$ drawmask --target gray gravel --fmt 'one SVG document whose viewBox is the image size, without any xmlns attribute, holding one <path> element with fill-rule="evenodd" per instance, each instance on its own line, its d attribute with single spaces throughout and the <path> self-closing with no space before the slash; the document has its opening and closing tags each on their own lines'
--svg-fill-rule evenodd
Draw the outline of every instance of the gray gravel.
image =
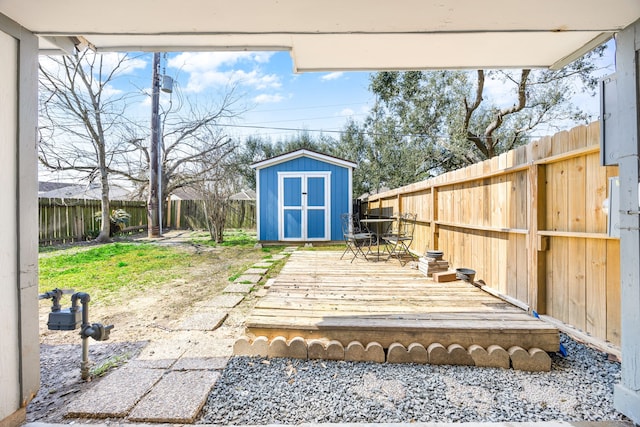
<svg viewBox="0 0 640 427">
<path fill-rule="evenodd" d="M 363 423 L 423 422 L 501 422 L 562 420 L 567 421 L 628 420 L 613 409 L 613 385 L 620 379 L 620 363 L 607 361 L 607 355 L 577 343 L 562 334 L 561 340 L 569 356 L 552 355 L 552 372 L 536 373 L 500 369 L 452 366 L 382 364 L 237 357 L 231 359 L 210 395 L 198 423 L 217 424 L 280 424 L 356 422 Z"/>
</svg>

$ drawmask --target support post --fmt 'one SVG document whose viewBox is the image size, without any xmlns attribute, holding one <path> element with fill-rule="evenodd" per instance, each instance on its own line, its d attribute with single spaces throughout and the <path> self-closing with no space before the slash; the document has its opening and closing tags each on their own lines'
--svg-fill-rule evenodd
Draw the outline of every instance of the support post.
<svg viewBox="0 0 640 427">
<path fill-rule="evenodd" d="M 639 164 L 639 153 L 640 131 L 638 118 L 640 107 L 640 67 L 638 61 L 640 49 L 640 19 L 618 34 L 616 55 L 617 93 L 618 102 L 615 112 L 619 117 L 620 130 L 617 145 L 620 185 L 620 233 L 621 319 L 621 349 L 622 355 L 621 382 L 614 387 L 614 407 L 636 423 L 640 423 L 640 335 L 637 331 L 640 324 L 640 241 L 640 226 L 638 181 L 640 181 Z"/>
</svg>

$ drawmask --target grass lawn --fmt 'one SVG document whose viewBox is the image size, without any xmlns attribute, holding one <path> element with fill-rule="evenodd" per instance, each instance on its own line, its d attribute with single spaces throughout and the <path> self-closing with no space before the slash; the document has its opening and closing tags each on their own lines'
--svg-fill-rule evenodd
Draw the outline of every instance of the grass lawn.
<svg viewBox="0 0 640 427">
<path fill-rule="evenodd" d="M 93 299 L 111 299 L 116 294 L 126 291 L 143 291 L 176 278 L 179 270 L 185 267 L 189 267 L 192 262 L 192 256 L 187 252 L 152 244 L 126 243 L 111 243 L 72 254 L 64 254 L 45 257 L 39 260 L 39 292 L 45 292 L 54 288 L 67 289 L 89 293 Z"/>
<path fill-rule="evenodd" d="M 128 242 L 107 244 L 80 251 L 61 251 L 60 255 L 44 248 L 42 252 L 48 254 L 39 258 L 39 292 L 45 292 L 57 288 L 89 293 L 93 302 L 104 301 L 117 302 L 129 296 L 158 288 L 176 279 L 182 278 L 191 267 L 201 267 L 203 263 L 210 263 L 214 261 L 207 256 L 194 257 L 192 252 L 178 246 L 167 246 L 151 243 Z M 255 234 L 241 230 L 227 230 L 225 234 L 225 240 L 221 245 L 211 241 L 207 233 L 196 233 L 190 244 L 218 247 L 229 257 L 233 258 L 239 255 L 236 251 L 253 252 L 256 241 Z M 229 271 L 229 276 L 239 275 L 246 266 L 242 265 L 238 270 Z M 275 249 L 277 252 L 280 248 L 262 248 L 265 257 Z M 262 251 L 255 248 L 256 253 Z"/>
</svg>

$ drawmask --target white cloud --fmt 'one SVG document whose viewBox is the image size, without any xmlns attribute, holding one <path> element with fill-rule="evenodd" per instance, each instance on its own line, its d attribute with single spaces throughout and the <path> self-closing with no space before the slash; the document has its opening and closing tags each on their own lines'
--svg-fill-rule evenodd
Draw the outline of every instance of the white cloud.
<svg viewBox="0 0 640 427">
<path fill-rule="evenodd" d="M 274 74 L 264 74 L 256 65 L 268 62 L 273 53 L 267 52 L 186 52 L 169 59 L 168 67 L 175 68 L 188 74 L 188 80 L 185 90 L 189 92 L 201 92 L 209 88 L 236 84 L 250 87 L 260 90 L 270 88 L 281 88 L 280 78 Z"/>
<path fill-rule="evenodd" d="M 123 75 L 127 75 L 136 73 L 139 70 L 146 68 L 147 62 L 141 58 L 129 55 L 126 61 L 124 58 L 126 54 L 122 53 L 117 53 L 108 53 L 102 54 L 103 73 L 106 74 L 111 72 L 116 67 L 118 67 L 118 74 Z"/>
<path fill-rule="evenodd" d="M 102 96 L 106 98 L 124 95 L 124 91 L 116 88 L 111 85 L 105 85 L 102 91 Z"/>
<path fill-rule="evenodd" d="M 129 55 L 125 60 L 125 53 L 112 53 L 98 54 L 92 51 L 87 51 L 82 62 L 84 69 L 88 72 L 89 68 L 88 64 L 94 63 L 94 72 L 100 71 L 104 79 L 118 67 L 118 69 L 114 76 L 135 75 L 138 71 L 146 68 L 147 62 L 142 58 Z M 48 72 L 60 75 L 63 73 L 62 59 L 43 56 L 39 58 L 39 62 Z M 98 60 L 102 60 L 102 65 L 100 69 Z"/>
<path fill-rule="evenodd" d="M 349 117 L 354 115 L 355 113 L 352 109 L 348 108 L 346 108 L 341 111 L 340 112 L 338 115 L 344 117 Z"/>
<path fill-rule="evenodd" d="M 188 92 L 198 93 L 212 87 L 222 87 L 228 85 L 240 85 L 252 87 L 259 90 L 270 89 L 277 89 L 281 87 L 280 78 L 274 74 L 262 74 L 257 70 L 248 71 L 240 70 L 221 71 L 211 70 L 210 71 L 196 72 L 190 74 L 187 85 L 185 89 Z"/>
<path fill-rule="evenodd" d="M 282 95 L 278 94 L 261 94 L 253 98 L 253 102 L 257 104 L 275 103 L 279 103 L 285 99 Z"/>
<path fill-rule="evenodd" d="M 335 80 L 340 78 L 343 76 L 344 72 L 334 72 L 323 75 L 321 78 L 321 80 L 326 81 Z"/>
</svg>

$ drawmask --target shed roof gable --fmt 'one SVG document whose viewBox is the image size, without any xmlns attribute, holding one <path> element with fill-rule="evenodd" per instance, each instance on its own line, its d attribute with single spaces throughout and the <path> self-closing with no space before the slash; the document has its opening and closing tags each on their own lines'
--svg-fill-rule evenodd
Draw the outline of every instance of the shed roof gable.
<svg viewBox="0 0 640 427">
<path fill-rule="evenodd" d="M 257 170 L 272 166 L 302 157 L 306 157 L 347 168 L 353 168 L 357 166 L 356 163 L 343 159 L 307 149 L 301 149 L 290 152 L 254 163 L 250 166 Z"/>
</svg>

